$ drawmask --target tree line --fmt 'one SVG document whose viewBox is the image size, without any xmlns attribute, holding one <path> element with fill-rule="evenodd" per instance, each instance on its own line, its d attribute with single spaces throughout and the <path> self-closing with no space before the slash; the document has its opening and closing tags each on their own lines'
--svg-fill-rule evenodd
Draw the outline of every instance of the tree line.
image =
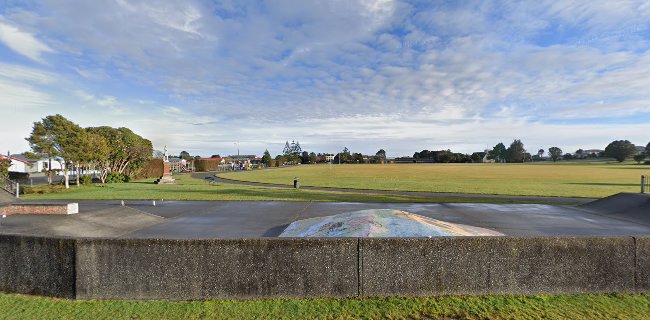
<svg viewBox="0 0 650 320">
<path fill-rule="evenodd" d="M 60 115 L 49 115 L 38 122 L 34 122 L 32 132 L 26 139 L 29 143 L 32 151 L 27 154 L 29 158 L 47 158 L 62 163 L 65 187 L 69 189 L 69 178 L 70 168 L 76 168 L 76 186 L 80 185 L 80 168 L 97 171 L 100 183 L 126 181 L 137 173 L 147 161 L 151 159 L 153 151 L 152 143 L 127 128 L 114 128 L 106 126 L 84 128 Z M 48 184 L 52 182 L 51 164 L 48 168 Z"/>
</svg>

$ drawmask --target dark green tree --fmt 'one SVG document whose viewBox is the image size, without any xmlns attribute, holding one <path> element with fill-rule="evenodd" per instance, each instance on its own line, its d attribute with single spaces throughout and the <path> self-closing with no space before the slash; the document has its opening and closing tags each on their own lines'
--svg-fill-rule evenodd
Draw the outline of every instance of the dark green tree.
<svg viewBox="0 0 650 320">
<path fill-rule="evenodd" d="M 272 158 L 268 150 L 265 150 L 265 151 L 262 157 L 262 162 L 265 166 L 269 167 L 271 166 Z"/>
<path fill-rule="evenodd" d="M 62 157 L 63 161 L 65 187 L 69 189 L 69 177 L 70 167 L 75 165 L 81 161 L 83 157 L 83 150 L 82 145 L 85 138 L 86 131 L 82 128 L 61 115 L 57 114 L 44 117 L 41 122 L 35 122 L 30 136 L 26 139 L 35 153 L 42 153 L 47 152 L 52 156 Z"/>
<path fill-rule="evenodd" d="M 634 144 L 627 140 L 617 140 L 610 143 L 605 149 L 605 156 L 615 158 L 619 162 L 621 162 L 637 153 L 637 150 Z"/>
<path fill-rule="evenodd" d="M 383 163 L 385 162 L 386 158 L 386 153 L 384 149 L 380 149 L 380 150 L 376 152 L 375 157 L 376 157 L 378 162 Z"/>
<path fill-rule="evenodd" d="M 633 159 L 639 164 L 646 158 L 646 154 L 644 153 L 640 153 L 636 155 L 634 155 Z"/>
<path fill-rule="evenodd" d="M 307 151 L 303 151 L 300 156 L 301 163 L 305 164 L 310 163 L 309 157 L 309 153 Z"/>
<path fill-rule="evenodd" d="M 190 160 L 192 160 L 192 158 L 190 154 L 186 151 L 182 151 L 179 155 L 179 158 L 189 161 Z"/>
<path fill-rule="evenodd" d="M 549 155 L 553 162 L 557 162 L 556 161 L 561 159 L 563 155 L 563 150 L 558 147 L 550 147 L 548 151 Z"/>
<path fill-rule="evenodd" d="M 507 150 L 504 144 L 501 142 L 494 146 L 490 153 L 490 159 L 494 159 L 497 162 L 505 162 L 506 160 Z"/>
<path fill-rule="evenodd" d="M 316 153 L 312 152 L 310 153 L 309 154 L 309 162 L 312 163 L 317 163 L 317 158 L 318 160 Z"/>
<path fill-rule="evenodd" d="M 517 163 L 520 162 L 524 162 L 526 150 L 525 151 L 524 145 L 519 139 L 515 139 L 507 150 L 507 162 Z"/>
</svg>

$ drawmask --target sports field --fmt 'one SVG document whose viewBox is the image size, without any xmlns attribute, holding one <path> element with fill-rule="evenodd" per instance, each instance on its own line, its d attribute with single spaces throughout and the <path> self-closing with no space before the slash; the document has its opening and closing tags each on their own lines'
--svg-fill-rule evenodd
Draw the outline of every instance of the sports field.
<svg viewBox="0 0 650 320">
<path fill-rule="evenodd" d="M 633 164 L 586 163 L 577 163 L 559 164 L 548 163 L 532 164 L 420 164 L 350 165 L 302 165 L 284 168 L 221 174 L 221 177 L 235 180 L 279 184 L 292 184 L 294 177 L 299 177 L 301 185 L 340 188 L 434 192 L 511 195 L 570 197 L 603 197 L 622 192 L 639 192 L 640 175 L 650 175 L 650 166 Z"/>
</svg>

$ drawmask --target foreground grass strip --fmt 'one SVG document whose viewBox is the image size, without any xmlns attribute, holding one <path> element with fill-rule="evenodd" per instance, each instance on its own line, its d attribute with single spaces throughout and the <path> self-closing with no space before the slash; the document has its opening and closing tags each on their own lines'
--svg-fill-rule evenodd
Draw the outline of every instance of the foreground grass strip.
<svg viewBox="0 0 650 320">
<path fill-rule="evenodd" d="M 0 319 L 201 319 L 205 318 L 214 319 L 376 319 L 380 318 L 397 319 L 575 319 L 650 319 L 650 294 L 572 295 L 494 296 L 471 297 L 449 296 L 426 298 L 379 298 L 357 299 L 283 299 L 232 301 L 178 302 L 162 301 L 76 301 L 8 294 L 0 294 Z"/>
<path fill-rule="evenodd" d="M 219 183 L 211 184 L 204 180 L 193 178 L 187 174 L 180 174 L 174 176 L 178 183 L 171 185 L 156 185 L 149 181 L 139 181 L 128 183 L 122 183 L 76 187 L 72 186 L 68 191 L 59 186 L 53 188 L 46 186 L 34 187 L 32 191 L 43 193 L 25 194 L 22 199 L 33 200 L 145 200 L 154 199 L 177 200 L 211 200 L 234 201 L 317 201 L 340 202 L 408 202 L 431 203 L 531 203 L 523 200 L 446 197 L 430 197 L 364 193 L 324 191 L 260 187 Z"/>
<path fill-rule="evenodd" d="M 580 162 L 576 164 L 570 162 L 565 164 L 548 163 L 544 164 L 422 164 L 350 165 L 303 165 L 277 169 L 226 173 L 221 176 L 225 178 L 243 181 L 292 185 L 294 177 L 299 177 L 302 186 L 401 191 L 442 192 L 461 193 L 534 196 L 599 198 L 622 192 L 639 192 L 640 174 L 650 174 L 650 166 L 630 163 L 618 164 L 599 162 Z"/>
</svg>

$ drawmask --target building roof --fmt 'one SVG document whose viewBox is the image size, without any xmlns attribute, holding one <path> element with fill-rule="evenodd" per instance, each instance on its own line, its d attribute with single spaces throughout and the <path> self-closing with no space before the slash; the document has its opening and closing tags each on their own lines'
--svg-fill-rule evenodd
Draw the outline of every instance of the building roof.
<svg viewBox="0 0 650 320">
<path fill-rule="evenodd" d="M 26 160 L 18 158 L 12 155 L 10 156 L 4 155 L 0 155 L 0 160 L 8 159 L 12 161 L 16 161 L 21 162 L 26 164 L 30 164 L 30 162 Z"/>
</svg>

